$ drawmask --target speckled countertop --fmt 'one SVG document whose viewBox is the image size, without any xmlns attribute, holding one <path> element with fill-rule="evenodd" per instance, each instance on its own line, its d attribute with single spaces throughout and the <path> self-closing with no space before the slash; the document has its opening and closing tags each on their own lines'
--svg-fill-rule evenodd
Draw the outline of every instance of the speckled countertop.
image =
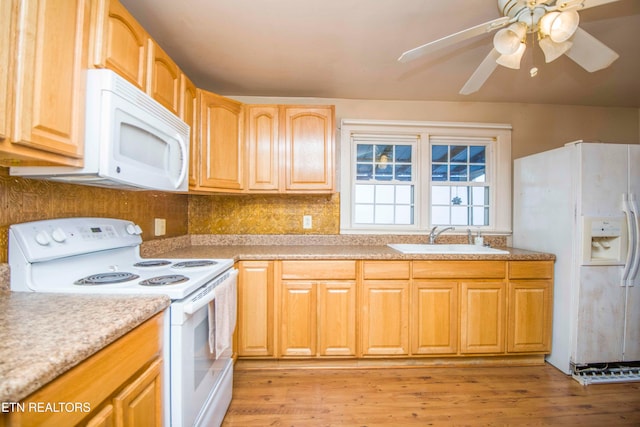
<svg viewBox="0 0 640 427">
<path fill-rule="evenodd" d="M 320 259 L 390 260 L 416 260 L 420 259 L 441 260 L 552 260 L 556 258 L 553 254 L 529 251 L 520 249 L 502 247 L 498 249 L 508 250 L 509 254 L 404 254 L 385 245 L 194 245 L 155 254 L 159 257 L 176 258 L 228 258 L 236 261 L 243 260 Z"/>
<path fill-rule="evenodd" d="M 59 294 L 16 292 L 2 291 L 0 295 L 0 402 L 17 402 L 50 381 L 125 334 L 168 306 L 171 300 L 163 296 L 66 295 Z"/>
</svg>

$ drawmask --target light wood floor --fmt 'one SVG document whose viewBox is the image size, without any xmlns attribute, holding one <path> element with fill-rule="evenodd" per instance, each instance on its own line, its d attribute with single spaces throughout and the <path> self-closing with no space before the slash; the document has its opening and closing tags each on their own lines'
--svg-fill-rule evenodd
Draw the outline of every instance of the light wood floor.
<svg viewBox="0 0 640 427">
<path fill-rule="evenodd" d="M 438 367 L 432 368 L 393 369 L 235 370 L 233 399 L 222 426 L 368 426 L 602 426 L 606 427 L 629 426 L 640 426 L 640 383 L 581 385 L 549 365 L 533 367 L 469 368 Z"/>
</svg>

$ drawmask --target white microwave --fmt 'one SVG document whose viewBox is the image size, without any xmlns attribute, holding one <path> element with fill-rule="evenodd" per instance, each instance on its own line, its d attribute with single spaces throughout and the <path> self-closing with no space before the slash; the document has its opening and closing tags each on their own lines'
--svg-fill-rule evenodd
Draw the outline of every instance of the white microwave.
<svg viewBox="0 0 640 427">
<path fill-rule="evenodd" d="M 189 126 L 178 117 L 145 93 L 112 71 L 104 69 L 87 70 L 84 163 L 82 168 L 58 166 L 19 166 L 10 168 L 10 175 L 105 187 L 125 189 L 175 191 L 188 191 L 189 139 Z"/>
</svg>

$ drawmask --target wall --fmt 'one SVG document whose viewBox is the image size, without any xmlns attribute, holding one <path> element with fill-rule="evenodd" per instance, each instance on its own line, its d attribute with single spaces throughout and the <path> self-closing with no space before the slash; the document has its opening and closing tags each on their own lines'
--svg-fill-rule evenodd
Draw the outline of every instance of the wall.
<svg viewBox="0 0 640 427">
<path fill-rule="evenodd" d="M 59 217 L 83 216 L 112 217 L 132 220 L 142 227 L 144 241 L 154 239 L 153 232 L 154 218 L 165 218 L 167 222 L 167 237 L 181 236 L 187 233 L 187 217 L 188 195 L 145 191 L 126 191 L 18 178 L 9 176 L 7 168 L 0 167 L 0 253 L 0 262 L 7 262 L 8 234 L 9 224 Z"/>
</svg>

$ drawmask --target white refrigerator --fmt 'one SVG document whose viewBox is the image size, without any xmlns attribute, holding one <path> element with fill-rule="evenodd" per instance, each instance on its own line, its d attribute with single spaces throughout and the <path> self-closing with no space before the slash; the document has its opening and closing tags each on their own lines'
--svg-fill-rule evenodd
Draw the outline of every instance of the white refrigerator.
<svg viewBox="0 0 640 427">
<path fill-rule="evenodd" d="M 553 253 L 556 257 L 555 267 L 552 351 L 547 358 L 548 362 L 567 374 L 591 364 L 640 361 L 640 249 L 638 200 L 640 196 L 640 145 L 589 143 L 577 141 L 560 148 L 517 159 L 514 163 L 514 180 L 513 247 Z"/>
</svg>

